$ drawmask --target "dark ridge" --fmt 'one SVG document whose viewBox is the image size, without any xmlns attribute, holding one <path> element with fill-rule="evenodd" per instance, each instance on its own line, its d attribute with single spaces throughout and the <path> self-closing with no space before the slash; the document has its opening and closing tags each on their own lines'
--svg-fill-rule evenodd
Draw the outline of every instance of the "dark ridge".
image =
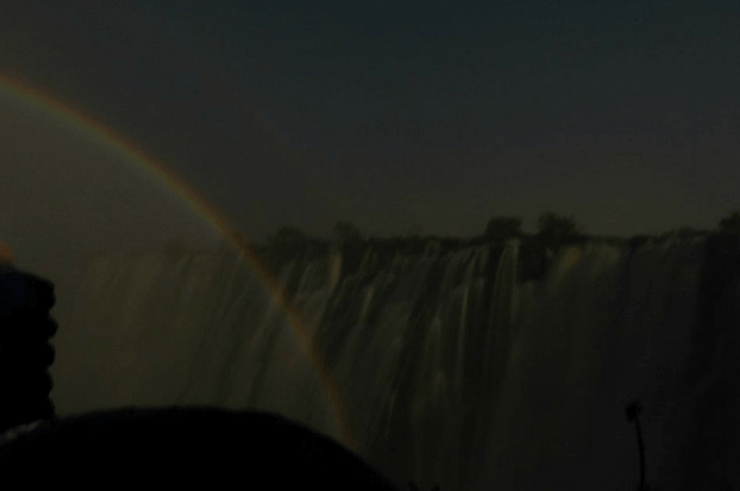
<svg viewBox="0 0 740 491">
<path fill-rule="evenodd" d="M 474 246 L 484 245 L 501 246 L 505 245 L 508 240 L 513 239 L 519 239 L 523 241 L 530 240 L 532 237 L 524 234 L 520 234 L 516 235 L 513 235 L 507 238 L 494 238 L 486 236 L 479 236 L 468 239 L 465 243 L 465 245 Z"/>
<path fill-rule="evenodd" d="M 550 260 L 562 247 L 593 242 L 603 243 L 617 246 L 626 245 L 632 252 L 652 238 L 648 236 L 637 236 L 627 239 L 611 236 L 590 236 L 583 234 L 574 234 L 567 236 L 552 237 L 519 233 L 508 238 L 492 237 L 483 235 L 465 239 L 461 238 L 432 236 L 424 237 L 399 237 L 385 238 L 371 237 L 366 240 L 356 240 L 338 244 L 319 239 L 307 238 L 284 244 L 260 245 L 250 244 L 250 251 L 276 276 L 292 261 L 306 262 L 324 257 L 334 248 L 338 247 L 342 254 L 342 279 L 349 277 L 358 273 L 366 252 L 373 251 L 379 264 L 388 265 L 396 255 L 416 256 L 429 253 L 434 253 L 442 255 L 470 247 L 486 247 L 503 248 L 509 240 L 516 239 L 520 242 L 519 263 L 519 281 L 538 281 L 546 276 Z M 286 291 L 287 298 L 292 298 L 293 289 L 289 287 Z"/>
<path fill-rule="evenodd" d="M 635 235 L 637 236 L 630 237 L 627 241 L 628 247 L 631 253 L 633 252 L 641 247 L 647 243 L 650 239 L 650 237 L 646 235 Z"/>
<path fill-rule="evenodd" d="M 595 240 L 596 238 L 589 236 L 580 234 L 571 236 L 554 238 L 538 236 L 534 236 L 531 241 L 556 251 L 565 246 L 583 244 L 587 242 Z"/>
<path fill-rule="evenodd" d="M 21 485 L 50 485 L 58 488 L 70 484 L 74 489 L 105 488 L 110 486 L 167 484 L 169 489 L 207 483 L 209 489 L 238 487 L 266 489 L 377 490 L 396 490 L 391 482 L 357 456 L 332 439 L 275 414 L 251 411 L 234 412 L 213 408 L 192 408 L 174 407 L 158 409 L 126 409 L 89 414 L 58 421 L 22 435 L 0 447 L 0 469 L 4 480 Z"/>
<path fill-rule="evenodd" d="M 273 272 L 278 271 L 293 260 L 310 260 L 326 254 L 331 250 L 331 242 L 313 238 L 308 238 L 300 241 L 267 245 L 252 245 L 251 250 L 262 263 L 266 267 Z"/>
<path fill-rule="evenodd" d="M 408 254 L 421 254 L 425 252 L 427 245 L 433 242 L 438 243 L 443 250 L 449 250 L 459 247 L 463 239 L 430 237 L 419 238 L 415 237 L 407 238 L 402 238 L 372 238 L 368 240 L 368 244 L 373 250 L 377 251 L 382 255 L 399 253 Z"/>
</svg>

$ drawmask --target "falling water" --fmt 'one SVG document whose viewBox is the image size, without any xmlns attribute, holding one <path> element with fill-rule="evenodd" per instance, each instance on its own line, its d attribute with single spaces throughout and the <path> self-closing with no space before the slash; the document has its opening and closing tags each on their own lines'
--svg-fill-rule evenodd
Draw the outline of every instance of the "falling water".
<svg viewBox="0 0 740 491">
<path fill-rule="evenodd" d="M 62 414 L 123 405 L 206 404 L 275 410 L 339 439 L 338 415 L 345 419 L 361 455 L 401 485 L 413 480 L 423 489 L 438 484 L 444 490 L 634 489 L 639 474 L 634 429 L 624 418 L 624 405 L 638 397 L 642 400 L 648 482 L 663 490 L 740 488 L 740 474 L 732 462 L 740 457 L 740 398 L 734 384 L 740 374 L 738 269 L 717 281 L 723 262 L 706 267 L 706 241 L 675 239 L 633 247 L 593 242 L 562 248 L 550 259 L 546 274 L 530 274 L 532 257 L 520 242 L 449 247 L 431 242 L 423 252 L 387 251 L 368 246 L 355 265 L 339 252 L 295 258 L 281 266 L 278 279 L 324 360 L 342 403 L 340 416 L 327 401 L 327 386 L 282 310 L 246 264 L 232 254 L 220 253 L 99 256 L 56 270 L 59 324 L 54 398 Z M 720 253 L 735 259 L 740 251 L 732 244 Z"/>
</svg>

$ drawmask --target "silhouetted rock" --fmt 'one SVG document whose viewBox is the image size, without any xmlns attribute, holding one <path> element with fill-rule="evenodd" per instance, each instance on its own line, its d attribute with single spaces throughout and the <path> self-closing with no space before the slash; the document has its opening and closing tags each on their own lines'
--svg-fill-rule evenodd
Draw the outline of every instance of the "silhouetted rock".
<svg viewBox="0 0 740 491">
<path fill-rule="evenodd" d="M 358 457 L 331 439 L 274 414 L 248 411 L 236 412 L 212 408 L 190 408 L 174 407 L 159 409 L 125 409 L 84 415 L 56 422 L 20 436 L 0 448 L 0 472 L 7 481 L 29 485 L 71 485 L 77 488 L 165 484 L 169 487 L 208 484 L 210 490 L 228 486 L 247 489 L 396 490 L 392 484 Z"/>
<path fill-rule="evenodd" d="M 0 433 L 15 426 L 53 416 L 54 408 L 48 397 L 53 384 L 47 369 L 54 359 L 54 350 L 47 340 L 56 333 L 57 325 L 49 316 L 49 311 L 55 302 L 53 285 L 42 278 L 18 270 L 8 264 L 0 265 L 0 395 Z"/>
</svg>

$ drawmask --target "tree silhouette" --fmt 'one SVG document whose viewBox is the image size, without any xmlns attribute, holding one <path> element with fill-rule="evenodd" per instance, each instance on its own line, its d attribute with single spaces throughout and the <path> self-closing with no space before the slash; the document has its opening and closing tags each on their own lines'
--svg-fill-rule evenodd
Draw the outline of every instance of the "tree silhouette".
<svg viewBox="0 0 740 491">
<path fill-rule="evenodd" d="M 334 227 L 334 236 L 338 243 L 343 245 L 348 244 L 355 244 L 363 241 L 363 237 L 358 227 L 352 223 L 347 221 L 338 221 Z"/>
<path fill-rule="evenodd" d="M 575 220 L 574 216 L 562 216 L 552 212 L 545 212 L 538 217 L 538 236 L 549 241 L 557 242 L 569 240 L 581 236 L 581 226 Z"/>
<path fill-rule="evenodd" d="M 740 235 L 740 212 L 733 212 L 732 214 L 725 218 L 720 221 L 719 226 L 719 232 L 724 233 L 736 235 Z"/>
<path fill-rule="evenodd" d="M 515 216 L 497 216 L 499 217 L 494 217 L 489 220 L 486 228 L 485 235 L 493 239 L 504 239 L 521 235 L 522 218 Z"/>
</svg>

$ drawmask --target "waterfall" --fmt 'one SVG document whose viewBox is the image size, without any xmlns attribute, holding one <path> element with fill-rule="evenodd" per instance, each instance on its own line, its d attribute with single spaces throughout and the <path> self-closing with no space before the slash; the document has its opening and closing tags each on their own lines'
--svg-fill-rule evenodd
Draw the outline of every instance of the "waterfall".
<svg viewBox="0 0 740 491">
<path fill-rule="evenodd" d="M 54 339 L 58 357 L 51 371 L 56 385 L 52 395 L 60 414 L 74 414 L 90 410 L 128 405 L 159 406 L 175 404 L 198 405 L 216 405 L 229 408 L 251 408 L 276 411 L 339 439 L 338 423 L 326 395 L 324 386 L 304 345 L 275 299 L 249 267 L 233 254 L 185 254 L 177 258 L 161 254 L 101 256 L 90 259 L 74 278 L 65 277 L 56 287 L 60 311 L 53 313 L 62 327 Z M 280 282 L 285 285 L 290 272 L 288 267 Z"/>
<path fill-rule="evenodd" d="M 647 241 L 638 247 L 592 241 L 559 249 L 539 276 L 536 262 L 549 256 L 546 251 L 532 253 L 521 241 L 457 246 L 431 243 L 422 251 L 366 249 L 354 262 L 339 251 L 299 257 L 282 265 L 276 279 L 289 296 L 292 309 L 312 339 L 316 352 L 310 354 L 275 297 L 237 256 L 231 253 L 103 255 L 40 272 L 57 284 L 59 330 L 52 396 L 62 414 L 126 405 L 208 404 L 275 410 L 338 439 L 342 420 L 349 428 L 358 453 L 400 485 L 413 480 L 422 490 L 438 484 L 442 490 L 634 489 L 638 474 L 637 445 L 633 428 L 624 417 L 625 404 L 639 397 L 645 410 L 641 417 L 646 445 L 647 481 L 661 489 L 740 488 L 740 474 L 733 462 L 740 457 L 740 394 L 733 386 L 740 372 L 738 244 L 708 247 L 704 239 Z M 337 391 L 340 407 L 329 405 L 328 386 Z M 325 366 L 324 379 L 315 366 L 316 355 Z"/>
</svg>

